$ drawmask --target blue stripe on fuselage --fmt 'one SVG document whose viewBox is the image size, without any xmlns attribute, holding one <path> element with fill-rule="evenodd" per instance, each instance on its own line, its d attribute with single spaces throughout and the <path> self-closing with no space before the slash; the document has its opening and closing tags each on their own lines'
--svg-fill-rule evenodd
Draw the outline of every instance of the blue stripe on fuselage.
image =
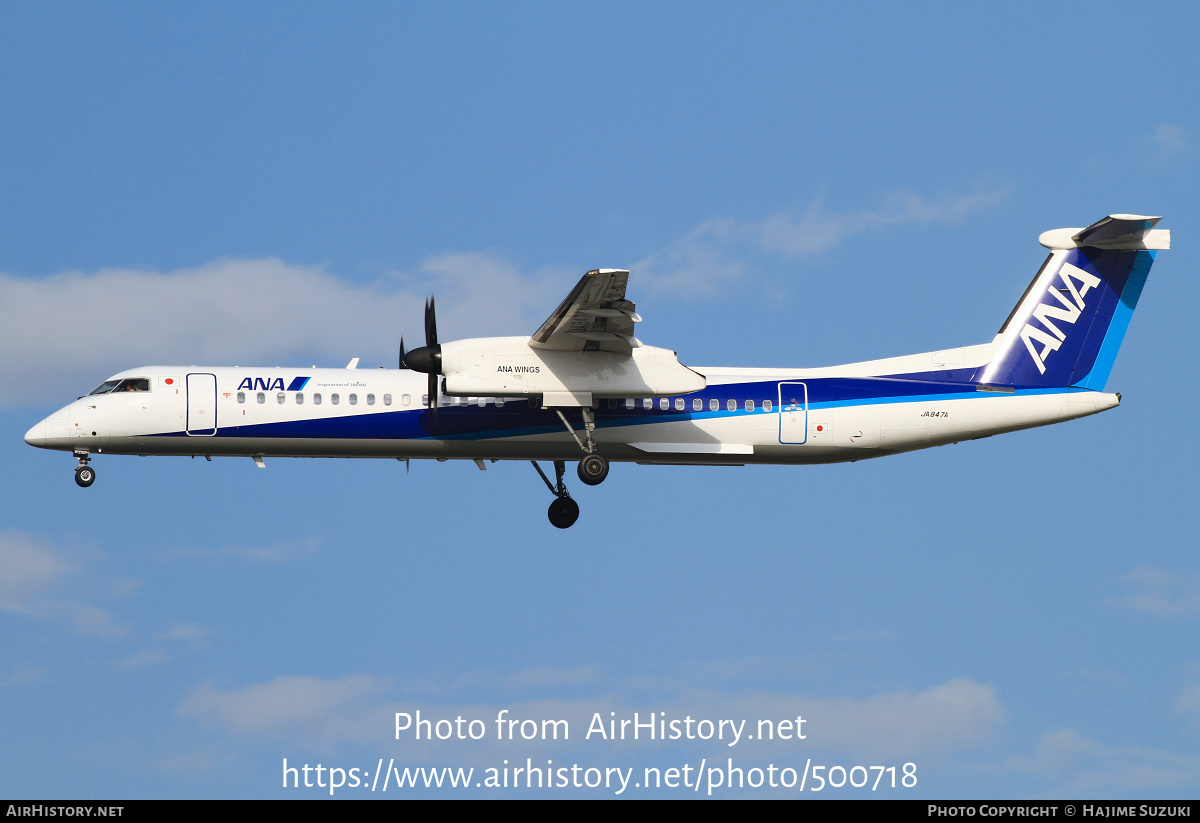
<svg viewBox="0 0 1200 823">
<path fill-rule="evenodd" d="M 597 428 L 604 428 L 763 414 L 763 400 L 778 403 L 778 384 L 802 382 L 808 386 L 808 410 L 867 405 L 1020 395 L 1070 392 L 1085 390 L 1058 387 L 1018 388 L 1012 393 L 981 392 L 970 382 L 924 380 L 907 377 L 869 377 L 861 378 L 793 378 L 712 385 L 697 393 L 668 398 L 668 409 L 661 409 L 656 397 L 652 409 L 645 409 L 641 398 L 636 398 L 634 409 L 625 408 L 624 400 L 617 401 L 617 408 L 609 408 L 605 400 L 595 412 Z M 554 411 L 531 407 L 525 400 L 510 400 L 498 408 L 494 403 L 440 406 L 435 412 L 424 408 L 368 412 L 329 417 L 221 427 L 215 436 L 231 438 L 358 439 L 382 440 L 437 439 L 484 439 L 494 437 L 511 437 L 562 431 L 563 426 Z M 689 408 L 696 399 L 703 401 L 701 410 L 675 409 L 675 400 L 682 399 Z M 719 410 L 708 409 L 712 398 L 721 402 Z M 165 433 L 158 436 L 186 436 L 185 431 Z M 745 401 L 754 400 L 755 410 L 745 410 Z M 730 399 L 735 400 L 736 410 L 726 408 Z"/>
</svg>

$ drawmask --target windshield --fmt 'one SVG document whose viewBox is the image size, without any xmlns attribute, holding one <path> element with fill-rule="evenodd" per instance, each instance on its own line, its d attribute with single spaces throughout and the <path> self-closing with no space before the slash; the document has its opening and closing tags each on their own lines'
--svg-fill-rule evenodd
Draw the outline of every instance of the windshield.
<svg viewBox="0 0 1200 823">
<path fill-rule="evenodd" d="M 125 379 L 117 379 L 106 381 L 88 394 L 91 395 L 96 395 L 120 392 L 126 392 L 137 391 L 142 392 L 149 391 L 149 380 L 146 378 L 127 378 Z"/>
</svg>

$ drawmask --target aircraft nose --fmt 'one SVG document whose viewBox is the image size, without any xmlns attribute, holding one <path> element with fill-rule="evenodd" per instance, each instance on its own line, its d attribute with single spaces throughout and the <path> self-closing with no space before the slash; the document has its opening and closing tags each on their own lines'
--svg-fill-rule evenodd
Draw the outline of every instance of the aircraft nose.
<svg viewBox="0 0 1200 823">
<path fill-rule="evenodd" d="M 24 438 L 25 442 L 33 446 L 40 447 L 44 447 L 48 444 L 47 429 L 47 420 L 43 419 L 28 430 Z"/>
</svg>

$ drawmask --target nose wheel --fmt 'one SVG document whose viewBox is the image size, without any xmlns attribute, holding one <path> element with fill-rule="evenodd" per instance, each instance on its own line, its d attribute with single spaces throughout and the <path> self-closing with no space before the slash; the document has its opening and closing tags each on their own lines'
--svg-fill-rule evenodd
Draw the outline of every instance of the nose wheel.
<svg viewBox="0 0 1200 823">
<path fill-rule="evenodd" d="M 78 486 L 85 488 L 89 487 L 94 483 L 96 476 L 95 470 L 88 465 L 89 461 L 89 457 L 87 452 L 75 452 L 80 464 L 75 468 L 75 481 Z"/>
</svg>

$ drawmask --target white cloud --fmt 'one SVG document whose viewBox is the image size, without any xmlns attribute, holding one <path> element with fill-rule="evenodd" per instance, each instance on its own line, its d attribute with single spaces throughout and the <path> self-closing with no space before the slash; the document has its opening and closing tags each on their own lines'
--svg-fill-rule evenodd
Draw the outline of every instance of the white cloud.
<svg viewBox="0 0 1200 823">
<path fill-rule="evenodd" d="M 0 608 L 17 611 L 21 603 L 26 601 L 76 569 L 74 565 L 66 560 L 47 542 L 20 531 L 8 530 L 0 534 Z"/>
<path fill-rule="evenodd" d="M 274 738 L 297 739 L 319 746 L 346 739 L 377 739 L 387 734 L 389 717 L 377 697 L 388 686 L 382 679 L 367 675 L 353 675 L 334 680 L 303 676 L 282 676 L 265 683 L 229 691 L 220 691 L 210 684 L 203 685 L 184 698 L 180 707 L 180 715 L 195 717 L 239 735 L 264 736 Z"/>
<path fill-rule="evenodd" d="M 1200 758 L 1137 746 L 1111 747 L 1083 737 L 1076 730 L 1064 730 L 1043 736 L 1034 755 L 1027 758 L 1010 758 L 1006 764 L 1007 768 L 1026 773 L 1051 784 L 1044 795 L 1050 797 L 1120 797 L 1131 793 L 1196 787 L 1196 774 L 1200 772 Z"/>
<path fill-rule="evenodd" d="M 855 236 L 894 226 L 958 222 L 971 213 L 995 204 L 1007 195 L 1008 189 L 977 189 L 969 194 L 955 197 L 929 198 L 910 191 L 895 191 L 876 209 L 837 213 L 827 210 L 822 200 L 815 200 L 800 216 L 780 212 L 757 221 L 714 219 L 703 222 L 685 236 L 636 264 L 639 280 L 660 291 L 674 291 L 688 296 L 709 295 L 745 277 L 749 269 L 748 259 L 764 254 L 787 259 L 824 252 L 839 246 Z"/>
<path fill-rule="evenodd" d="M 531 333 L 574 283 L 570 273 L 525 274 L 497 257 L 485 254 L 445 254 L 428 258 L 411 273 L 394 273 L 373 284 L 357 284 L 329 273 L 323 267 L 292 265 L 279 260 L 220 260 L 198 268 L 174 271 L 106 270 L 95 273 L 69 272 L 34 280 L 0 274 L 0 301 L 6 321 L 0 325 L 0 381 L 20 389 L 0 394 L 0 405 L 15 406 L 64 402 L 88 390 L 112 373 L 137 366 L 162 364 L 279 365 L 302 363 L 304 358 L 319 358 L 323 365 L 341 366 L 353 356 L 363 357 L 363 364 L 394 367 L 401 334 L 409 346 L 424 344 L 423 303 L 428 292 L 437 294 L 439 338 Z"/>
<path fill-rule="evenodd" d="M 1163 124 L 1159 126 L 1155 133 L 1153 141 L 1157 149 L 1157 159 L 1163 160 L 1179 156 L 1186 150 L 1188 143 L 1184 131 L 1176 126 Z"/>
<path fill-rule="evenodd" d="M 406 690 L 414 694 L 432 694 L 443 695 L 493 687 L 499 685 L 515 693 L 531 690 L 543 692 L 548 688 L 577 687 L 595 689 L 608 682 L 600 666 L 592 665 L 571 667 L 538 666 L 510 673 L 498 672 L 491 669 L 477 669 L 464 672 L 450 680 L 431 678 L 408 683 Z"/>
<path fill-rule="evenodd" d="M 562 754 L 565 745 L 585 747 L 598 753 L 631 747 L 641 750 L 669 745 L 699 745 L 729 749 L 726 741 L 647 742 L 615 741 L 585 737 L 594 716 L 631 720 L 637 711 L 642 721 L 663 711 L 668 719 L 746 720 L 743 733 L 757 738 L 759 720 L 795 722 L 798 716 L 805 717 L 806 747 L 861 757 L 888 758 L 936 757 L 989 743 L 1003 720 L 1004 710 L 993 688 L 961 678 L 918 692 L 893 692 L 858 698 L 815 698 L 798 694 L 764 693 L 741 695 L 690 689 L 679 682 L 655 700 L 632 697 L 645 684 L 608 682 L 592 696 L 579 698 L 448 703 L 390 698 L 384 681 L 366 674 L 333 679 L 310 677 L 281 677 L 262 684 L 222 692 L 207 684 L 183 700 L 181 715 L 199 717 L 237 736 L 268 737 L 313 745 L 346 742 L 386 744 L 391 740 L 396 711 L 427 720 L 482 720 L 487 731 L 483 740 L 417 742 L 411 729 L 400 735 L 404 752 L 420 750 L 432 756 L 482 758 L 511 750 L 511 743 L 496 740 L 496 718 L 506 709 L 505 720 L 567 720 L 571 743 L 520 740 L 522 756 L 544 749 Z M 735 751 L 746 758 L 795 748 L 797 741 L 743 739 Z M 549 672 L 558 685 L 574 686 L 598 679 L 590 667 Z M 526 685 L 547 671 L 538 667 L 499 678 L 501 687 Z M 463 687 L 456 679 L 450 688 Z"/>
<path fill-rule="evenodd" d="M 169 655 L 163 649 L 148 649 L 137 653 L 121 661 L 121 667 L 130 670 L 159 665 L 164 664 L 170 661 Z"/>
<path fill-rule="evenodd" d="M 1188 617 L 1200 614 L 1200 575 L 1187 575 L 1161 568 L 1147 567 L 1138 567 L 1118 579 L 1134 591 L 1128 595 L 1106 601 L 1110 605 L 1130 609 L 1159 617 L 1174 618 Z"/>
<path fill-rule="evenodd" d="M 249 560 L 262 563 L 282 563 L 301 557 L 314 556 L 322 543 L 318 537 L 309 537 L 293 541 L 280 542 L 266 546 L 256 546 L 236 544 L 214 548 L 206 547 L 186 547 L 164 551 L 163 556 L 170 558 L 196 559 L 200 560 L 223 559 Z"/>
<path fill-rule="evenodd" d="M 80 569 L 66 557 L 65 553 L 46 542 L 21 531 L 9 530 L 0 533 L 0 609 L 32 617 L 69 622 L 80 633 L 111 637 L 125 634 L 127 630 L 107 611 L 91 604 L 73 592 L 68 578 Z"/>
<path fill-rule="evenodd" d="M 1174 706 L 1176 713 L 1187 718 L 1196 729 L 1200 732 L 1200 685 L 1193 685 L 1183 690 L 1177 695 Z"/>
<path fill-rule="evenodd" d="M 992 687 L 967 679 L 956 679 L 920 692 L 905 691 L 871 696 L 859 699 L 840 698 L 805 701 L 812 719 L 808 730 L 815 740 L 855 754 L 887 758 L 908 758 L 926 755 L 937 755 L 983 745 L 992 740 L 1004 718 L 1003 705 Z"/>
<path fill-rule="evenodd" d="M 5 685 L 25 686 L 39 682 L 45 679 L 47 673 L 44 667 L 34 664 L 23 664 L 14 667 L 2 677 L 0 681 Z"/>
<path fill-rule="evenodd" d="M 545 689 L 549 687 L 594 685 L 601 677 L 601 668 L 592 664 L 574 667 L 560 667 L 540 666 L 512 673 L 501 678 L 501 682 L 506 686 L 515 690 L 534 689 Z"/>
<path fill-rule="evenodd" d="M 196 645 L 203 643 L 212 632 L 209 628 L 196 624 L 186 624 L 172 623 L 168 629 L 156 634 L 156 639 L 162 640 L 179 641 L 190 643 Z"/>
</svg>

